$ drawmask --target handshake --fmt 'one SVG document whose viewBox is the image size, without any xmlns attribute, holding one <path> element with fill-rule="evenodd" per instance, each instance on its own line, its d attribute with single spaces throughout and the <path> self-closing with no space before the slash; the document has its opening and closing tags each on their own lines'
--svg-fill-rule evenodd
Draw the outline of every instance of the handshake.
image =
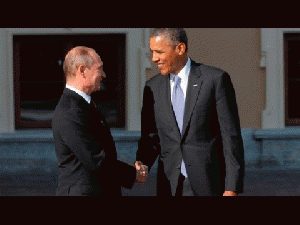
<svg viewBox="0 0 300 225">
<path fill-rule="evenodd" d="M 148 176 L 148 166 L 147 166 L 143 164 L 141 163 L 143 162 L 137 161 L 135 163 L 135 167 L 137 172 L 136 181 L 139 183 L 143 183 L 141 184 L 145 183 L 146 180 Z"/>
</svg>

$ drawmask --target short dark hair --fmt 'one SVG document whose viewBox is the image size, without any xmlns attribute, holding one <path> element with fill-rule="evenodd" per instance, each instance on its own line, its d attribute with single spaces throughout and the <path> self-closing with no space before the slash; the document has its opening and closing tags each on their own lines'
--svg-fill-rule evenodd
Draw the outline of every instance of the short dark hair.
<svg viewBox="0 0 300 225">
<path fill-rule="evenodd" d="M 161 36 L 165 36 L 169 37 L 173 44 L 176 45 L 179 43 L 184 43 L 186 46 L 186 53 L 188 50 L 188 39 L 185 30 L 182 28 L 155 28 L 152 33 L 151 37 Z"/>
</svg>

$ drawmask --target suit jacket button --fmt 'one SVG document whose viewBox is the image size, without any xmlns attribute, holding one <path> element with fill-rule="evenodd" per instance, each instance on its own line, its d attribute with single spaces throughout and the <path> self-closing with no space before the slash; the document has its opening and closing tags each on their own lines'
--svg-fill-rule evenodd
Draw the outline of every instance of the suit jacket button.
<svg viewBox="0 0 300 225">
<path fill-rule="evenodd" d="M 180 169 L 181 167 L 181 165 L 177 165 L 177 167 L 175 168 Z"/>
</svg>

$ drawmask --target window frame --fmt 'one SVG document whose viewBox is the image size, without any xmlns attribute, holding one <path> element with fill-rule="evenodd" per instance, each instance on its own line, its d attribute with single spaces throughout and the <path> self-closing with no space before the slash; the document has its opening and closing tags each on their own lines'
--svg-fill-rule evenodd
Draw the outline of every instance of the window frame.
<svg viewBox="0 0 300 225">
<path fill-rule="evenodd" d="M 285 73 L 284 50 L 284 33 L 300 33 L 300 28 L 261 28 L 261 62 L 260 67 L 266 71 L 266 109 L 262 113 L 262 130 L 273 129 L 284 129 L 293 125 L 287 125 L 285 120 L 286 116 L 285 107 L 286 103 L 285 94 Z M 299 125 L 293 124 L 295 126 Z"/>
<path fill-rule="evenodd" d="M 66 49 L 63 50 L 65 55 L 73 46 L 74 41 L 78 36 L 87 37 L 93 36 L 96 37 L 101 37 L 104 39 L 108 37 L 116 37 L 117 39 L 118 50 L 116 54 L 118 54 L 117 61 L 118 59 L 118 80 L 119 84 L 118 89 L 117 117 L 118 117 L 117 121 L 107 121 L 111 127 L 121 128 L 125 128 L 126 121 L 125 120 L 125 109 L 126 99 L 123 97 L 126 96 L 125 86 L 126 72 L 126 60 L 125 62 L 126 54 L 126 34 L 123 34 L 120 39 L 117 33 L 107 34 L 97 34 L 83 33 L 79 35 L 69 34 L 54 34 L 50 36 L 68 36 L 67 40 Z M 20 78 L 21 74 L 20 73 L 20 47 L 21 41 L 14 41 L 13 37 L 13 62 L 14 96 L 15 102 L 14 100 L 15 125 L 15 129 L 34 129 L 38 128 L 45 129 L 52 127 L 52 121 L 21 121 L 21 105 L 20 94 L 21 96 L 20 83 L 21 85 Z M 33 36 L 29 34 L 30 35 L 24 35 L 24 41 L 27 36 Z M 64 81 L 65 84 L 65 78 Z"/>
<path fill-rule="evenodd" d="M 288 59 L 289 61 L 288 55 L 289 57 L 288 53 L 289 49 L 288 50 L 289 45 L 289 41 L 299 41 L 300 43 L 300 32 L 298 33 L 285 33 L 283 34 L 284 52 L 284 70 L 285 90 L 285 125 L 288 126 L 300 126 L 300 117 L 298 118 L 289 118 L 289 76 Z"/>
</svg>

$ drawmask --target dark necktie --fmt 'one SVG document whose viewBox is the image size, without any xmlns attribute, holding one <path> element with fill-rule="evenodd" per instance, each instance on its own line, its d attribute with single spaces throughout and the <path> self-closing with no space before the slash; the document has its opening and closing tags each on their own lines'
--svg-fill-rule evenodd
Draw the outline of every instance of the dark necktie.
<svg viewBox="0 0 300 225">
<path fill-rule="evenodd" d="M 90 103 L 93 108 L 97 111 L 98 107 L 95 101 L 93 100 L 91 100 L 91 103 Z"/>
<path fill-rule="evenodd" d="M 106 126 L 104 118 L 99 110 L 99 107 L 96 101 L 92 98 L 90 103 L 91 107 L 91 108 L 95 110 L 99 118 L 102 125 L 105 126 Z"/>
</svg>

